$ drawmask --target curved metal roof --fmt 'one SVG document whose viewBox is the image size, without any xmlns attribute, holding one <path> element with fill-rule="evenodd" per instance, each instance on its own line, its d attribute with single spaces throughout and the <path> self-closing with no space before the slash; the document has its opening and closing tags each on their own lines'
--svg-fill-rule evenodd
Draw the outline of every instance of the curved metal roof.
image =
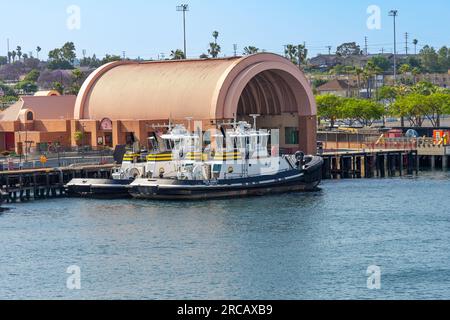
<svg viewBox="0 0 450 320">
<path fill-rule="evenodd" d="M 158 120 L 169 119 L 180 120 L 191 116 L 196 120 L 231 119 L 236 114 L 240 98 L 246 87 L 257 75 L 267 71 L 274 71 L 279 73 L 290 87 L 296 96 L 299 115 L 316 115 L 316 108 L 312 91 L 304 75 L 298 68 L 285 58 L 274 54 L 263 53 L 244 57 L 217 59 L 160 61 L 143 63 L 127 61 L 114 62 L 103 66 L 96 70 L 84 83 L 77 98 L 74 115 L 75 119 L 85 119 L 100 120 L 106 118 L 113 120 Z"/>
</svg>

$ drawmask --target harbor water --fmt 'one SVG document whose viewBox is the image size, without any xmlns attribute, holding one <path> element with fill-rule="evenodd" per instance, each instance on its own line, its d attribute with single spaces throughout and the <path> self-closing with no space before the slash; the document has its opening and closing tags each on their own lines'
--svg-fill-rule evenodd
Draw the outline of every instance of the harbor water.
<svg viewBox="0 0 450 320">
<path fill-rule="evenodd" d="M 450 173 L 429 172 L 413 177 L 385 179 L 325 181 L 318 192 L 289 194 L 257 198 L 196 202 L 159 202 L 128 200 L 107 201 L 80 199 L 57 199 L 4 205 L 10 209 L 0 213 L 0 299 L 446 299 L 450 298 Z M 67 288 L 69 266 L 79 266 L 81 288 L 73 290 Z M 369 289 L 367 269 L 376 265 L 380 271 L 380 289 Z"/>
</svg>

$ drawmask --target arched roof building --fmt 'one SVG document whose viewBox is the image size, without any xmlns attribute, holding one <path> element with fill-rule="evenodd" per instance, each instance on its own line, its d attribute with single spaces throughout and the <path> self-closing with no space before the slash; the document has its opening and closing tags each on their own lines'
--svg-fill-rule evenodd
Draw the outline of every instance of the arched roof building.
<svg viewBox="0 0 450 320">
<path fill-rule="evenodd" d="M 288 60 L 275 54 L 262 53 L 248 56 L 218 59 L 157 61 L 147 62 L 118 61 L 103 66 L 92 73 L 82 86 L 75 105 L 74 118 L 81 121 L 100 121 L 108 118 L 111 122 L 122 121 L 138 121 L 171 119 L 175 121 L 191 117 L 197 120 L 210 121 L 232 119 L 236 117 L 245 118 L 252 114 L 259 114 L 263 116 L 262 125 L 268 128 L 293 129 L 297 128 L 299 139 L 294 143 L 304 150 L 310 153 L 316 152 L 316 109 L 315 100 L 309 84 L 302 71 Z"/>
</svg>

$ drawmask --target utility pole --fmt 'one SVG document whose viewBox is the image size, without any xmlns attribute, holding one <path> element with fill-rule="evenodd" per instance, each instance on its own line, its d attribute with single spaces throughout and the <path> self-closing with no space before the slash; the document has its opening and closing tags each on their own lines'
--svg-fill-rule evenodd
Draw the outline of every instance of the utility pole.
<svg viewBox="0 0 450 320">
<path fill-rule="evenodd" d="M 123 56 L 123 60 L 126 60 L 126 51 L 124 51 L 122 52 Z"/>
<path fill-rule="evenodd" d="M 10 51 L 10 40 L 11 39 L 7 38 L 7 51 L 8 63 L 10 63 L 9 53 Z"/>
<path fill-rule="evenodd" d="M 406 55 L 408 55 L 409 49 L 409 43 L 408 41 L 409 35 L 407 31 L 405 34 L 405 49 Z"/>
<path fill-rule="evenodd" d="M 397 82 L 397 51 L 396 32 L 396 19 L 398 15 L 398 10 L 391 10 L 388 15 L 393 17 L 394 35 L 394 79 L 395 85 Z"/>
<path fill-rule="evenodd" d="M 237 55 L 237 53 L 238 45 L 236 44 L 233 45 L 234 53 L 234 57 L 238 56 Z"/>
<path fill-rule="evenodd" d="M 331 54 L 332 46 L 327 46 L 328 51 L 328 55 L 331 56 Z"/>
<path fill-rule="evenodd" d="M 365 54 L 367 57 L 368 53 L 368 38 L 366 35 L 365 40 Z"/>
<path fill-rule="evenodd" d="M 187 59 L 187 51 L 186 32 L 186 12 L 190 11 L 189 10 L 189 5 L 187 4 L 182 4 L 178 6 L 177 7 L 177 11 L 183 13 L 183 25 L 184 43 L 184 58 Z"/>
</svg>

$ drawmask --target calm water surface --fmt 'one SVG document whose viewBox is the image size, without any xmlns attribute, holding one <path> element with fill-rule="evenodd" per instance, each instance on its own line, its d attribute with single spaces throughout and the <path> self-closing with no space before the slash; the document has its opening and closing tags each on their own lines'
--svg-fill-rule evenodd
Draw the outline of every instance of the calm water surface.
<svg viewBox="0 0 450 320">
<path fill-rule="evenodd" d="M 103 201 L 79 199 L 61 199 L 9 205 L 10 210 L 0 215 L 0 299 L 263 299 L 450 299 L 450 173 L 426 173 L 417 178 L 404 178 L 380 180 L 325 181 L 320 192 L 234 200 L 180 203 L 175 202 L 117 201 Z M 371 264 L 382 268 L 382 289 L 377 291 L 368 290 L 366 270 Z M 81 269 L 81 291 L 71 291 L 66 288 L 67 266 L 78 265 Z"/>
</svg>

